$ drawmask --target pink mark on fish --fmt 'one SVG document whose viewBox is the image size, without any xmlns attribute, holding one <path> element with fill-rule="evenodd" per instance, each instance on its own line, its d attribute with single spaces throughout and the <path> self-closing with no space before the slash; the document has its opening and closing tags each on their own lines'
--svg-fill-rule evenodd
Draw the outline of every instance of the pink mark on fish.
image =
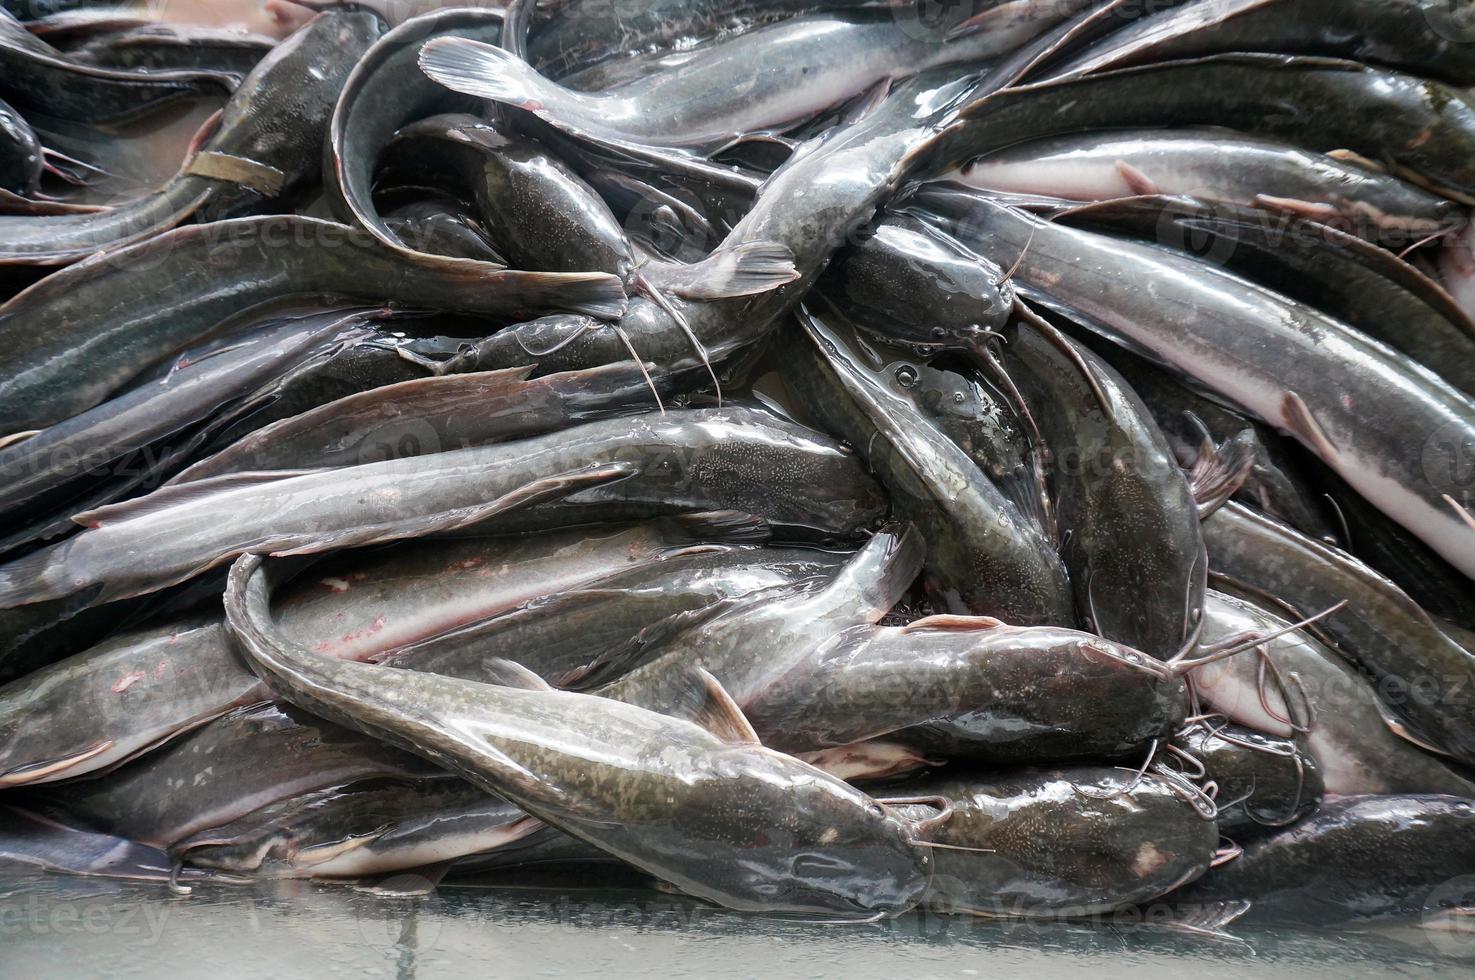
<svg viewBox="0 0 1475 980">
<path fill-rule="evenodd" d="M 147 679 L 147 674 L 142 671 L 134 671 L 122 677 L 112 685 L 111 690 L 114 694 L 119 694 L 123 693 L 138 682 Z"/>
</svg>

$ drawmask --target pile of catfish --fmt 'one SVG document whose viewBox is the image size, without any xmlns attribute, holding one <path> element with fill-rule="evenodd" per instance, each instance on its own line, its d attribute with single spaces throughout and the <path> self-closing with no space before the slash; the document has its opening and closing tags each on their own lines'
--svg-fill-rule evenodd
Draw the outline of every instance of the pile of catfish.
<svg viewBox="0 0 1475 980">
<path fill-rule="evenodd" d="M 290 877 L 373 883 L 413 870 L 433 882 L 496 878 L 532 867 L 610 868 L 734 910 L 869 921 L 918 907 L 985 916 L 1072 917 L 1158 906 L 1181 928 L 1215 932 L 1239 914 L 1319 920 L 1402 915 L 1445 929 L 1469 912 L 1475 861 L 1475 269 L 1475 3 L 1444 0 L 991 0 L 953 6 L 879 0 L 515 0 L 509 5 L 295 4 L 283 38 L 155 21 L 147 10 L 84 4 L 0 29 L 0 865 L 168 885 Z M 203 122 L 162 184 L 141 187 L 137 159 L 191 112 Z"/>
</svg>

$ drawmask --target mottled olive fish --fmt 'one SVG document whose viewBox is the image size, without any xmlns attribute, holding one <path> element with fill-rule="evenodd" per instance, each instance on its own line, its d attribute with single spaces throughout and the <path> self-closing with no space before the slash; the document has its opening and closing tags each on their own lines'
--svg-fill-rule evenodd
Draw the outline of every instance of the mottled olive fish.
<svg viewBox="0 0 1475 980">
<path fill-rule="evenodd" d="M 455 260 L 426 255 L 410 258 L 387 250 L 346 226 L 296 215 L 235 219 L 175 229 L 118 250 L 94 256 L 44 279 L 0 307 L 0 340 L 10 352 L 10 373 L 0 383 L 0 432 L 10 433 L 43 427 L 90 408 L 149 367 L 255 309 L 292 298 L 331 297 L 458 310 L 518 321 L 554 308 L 568 308 L 598 316 L 615 315 L 623 306 L 623 289 L 615 277 L 599 274 L 561 274 L 466 269 Z M 156 287 L 161 280 L 172 284 L 166 295 Z"/>
<path fill-rule="evenodd" d="M 1459 453 L 1475 440 L 1475 401 L 1401 355 L 1344 323 L 1194 258 L 1154 246 L 1066 228 L 973 194 L 926 194 L 927 207 L 946 208 L 953 225 L 967 227 L 967 243 L 995 257 L 1020 257 L 1015 283 L 1047 304 L 1055 303 L 1101 331 L 1293 435 L 1364 496 L 1468 575 L 1475 577 L 1475 532 L 1443 498 L 1462 499 Z M 1145 275 L 1155 283 L 1151 293 L 1135 286 Z"/>
<path fill-rule="evenodd" d="M 853 536 L 881 514 L 883 496 L 852 455 L 826 437 L 748 410 L 695 410 L 604 421 L 511 443 L 306 473 L 243 474 L 172 487 L 75 518 L 89 529 L 73 538 L 0 567 L 0 608 L 83 592 L 96 602 L 148 593 L 188 579 L 244 553 L 307 554 L 470 528 L 491 529 L 495 518 L 538 506 L 530 526 L 543 527 L 694 511 L 731 509 L 760 513 L 778 525 L 838 539 Z M 779 471 L 789 473 L 789 489 L 778 491 L 771 478 Z"/>
<path fill-rule="evenodd" d="M 542 819 L 695 896 L 735 909 L 819 913 L 854 919 L 896 914 L 913 906 L 926 888 L 931 862 L 926 849 L 912 845 L 911 828 L 862 793 L 796 760 L 761 747 L 722 688 L 706 675 L 709 728 L 604 698 L 556 691 L 509 664 L 508 679 L 522 686 L 497 686 L 384 667 L 330 661 L 281 640 L 271 625 L 268 571 L 258 557 L 246 556 L 233 567 L 226 602 L 228 619 L 251 664 L 292 700 L 421 753 Z"/>
</svg>

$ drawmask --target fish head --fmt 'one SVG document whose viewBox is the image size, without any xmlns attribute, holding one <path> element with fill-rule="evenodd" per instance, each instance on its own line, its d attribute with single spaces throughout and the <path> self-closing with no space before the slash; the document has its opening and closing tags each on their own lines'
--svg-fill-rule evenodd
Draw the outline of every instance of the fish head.
<svg viewBox="0 0 1475 980">
<path fill-rule="evenodd" d="M 848 917 L 867 918 L 900 914 L 915 906 L 924 896 L 931 878 L 932 862 L 930 851 L 913 843 L 913 827 L 900 816 L 841 781 L 828 776 L 796 784 L 790 805 L 806 819 L 789 824 L 785 852 L 776 865 L 783 869 L 778 903 L 787 908 Z"/>
<path fill-rule="evenodd" d="M 733 747 L 712 765 L 700 803 L 679 820 L 685 837 L 699 836 L 708 842 L 690 856 L 701 864 L 692 870 L 706 894 L 730 908 L 862 921 L 899 914 L 915 906 L 926 892 L 933 862 L 927 849 L 913 844 L 912 827 L 889 809 L 844 782 L 787 756 L 757 746 Z"/>
</svg>

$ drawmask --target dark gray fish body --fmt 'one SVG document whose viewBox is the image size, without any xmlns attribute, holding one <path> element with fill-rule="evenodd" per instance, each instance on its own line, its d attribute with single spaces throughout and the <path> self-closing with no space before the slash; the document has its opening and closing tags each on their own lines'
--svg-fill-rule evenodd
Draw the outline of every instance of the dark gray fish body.
<svg viewBox="0 0 1475 980">
<path fill-rule="evenodd" d="M 518 842 L 543 826 L 517 807 L 449 774 L 424 780 L 385 779 L 356 782 L 273 802 L 231 823 L 196 834 L 171 848 L 172 855 L 192 866 L 263 878 L 349 878 L 385 875 L 474 856 Z"/>
<path fill-rule="evenodd" d="M 277 200 L 290 200 L 321 177 L 323 164 L 322 138 L 347 79 L 361 57 L 382 35 L 386 26 L 374 13 L 349 7 L 340 13 L 329 9 L 270 52 L 248 75 L 240 97 L 234 97 L 222 111 L 220 135 L 205 146 L 187 170 L 225 179 L 228 187 L 215 189 L 201 211 L 200 220 L 214 221 L 281 206 Z"/>
<path fill-rule="evenodd" d="M 1290 213 L 1332 224 L 1358 235 L 1404 247 L 1427 236 L 1455 227 L 1464 220 L 1458 205 L 1378 170 L 1272 141 L 1208 131 L 1151 129 L 1078 134 L 1030 142 L 976 160 L 963 169 L 960 179 L 970 186 L 1007 193 L 1042 194 L 1073 200 L 1098 201 L 1144 194 L 1181 195 Z"/>
<path fill-rule="evenodd" d="M 409 247 L 385 222 L 373 202 L 375 168 L 396 132 L 408 123 L 442 112 L 472 112 L 477 108 L 478 100 L 453 93 L 424 76 L 416 63 L 423 42 L 435 36 L 452 35 L 496 43 L 502 39 L 502 11 L 469 8 L 437 11 L 397 26 L 386 34 L 361 58 L 345 85 L 328 129 L 325 190 L 339 218 L 362 227 L 390 249 Z"/>
<path fill-rule="evenodd" d="M 165 488 L 144 498 L 82 516 L 90 530 L 4 567 L 1 605 L 23 604 L 104 585 L 95 602 L 147 593 L 187 579 L 249 551 L 305 554 L 458 530 L 506 528 L 490 521 L 528 507 L 562 501 L 517 524 L 518 530 L 712 510 L 758 511 L 778 526 L 835 538 L 852 537 L 880 516 L 884 504 L 880 488 L 864 474 L 858 460 L 829 439 L 788 423 L 736 409 L 691 411 L 604 421 L 517 442 L 301 474 L 251 474 Z"/>
<path fill-rule="evenodd" d="M 1210 0 L 1159 10 L 1125 28 L 1079 56 L 1046 72 L 1049 77 L 1072 76 L 1140 63 L 1247 50 L 1336 57 L 1399 68 L 1465 86 L 1475 85 L 1475 54 L 1468 49 L 1464 14 L 1445 0 L 1336 0 L 1327 4 L 1293 0 Z"/>
<path fill-rule="evenodd" d="M 398 239 L 414 251 L 505 265 L 505 260 L 488 239 L 480 223 L 469 210 L 454 202 L 424 201 L 397 207 L 384 218 L 384 222 Z"/>
<path fill-rule="evenodd" d="M 1305 630 L 1295 630 L 1263 643 L 1264 659 L 1252 653 L 1228 658 L 1193 669 L 1187 677 L 1203 709 L 1219 713 L 1234 723 L 1284 740 L 1296 735 L 1292 725 L 1308 728 L 1299 744 L 1315 761 L 1327 793 L 1338 796 L 1433 792 L 1475 797 L 1475 785 L 1437 758 L 1396 733 L 1387 723 L 1388 709 L 1381 704 L 1374 686 L 1356 668 Z M 1243 598 L 1210 589 L 1208 593 L 1202 642 L 1209 645 L 1239 638 L 1252 631 L 1266 636 L 1283 631 L 1293 623 Z M 1223 802 L 1234 796 L 1220 795 Z"/>
<path fill-rule="evenodd" d="M 375 15 L 364 12 L 324 13 L 261 62 L 226 104 L 212 134 L 186 162 L 182 171 L 157 192 L 102 212 L 34 217 L 0 215 L 0 262 L 53 265 L 76 261 L 94 252 L 140 240 L 194 216 L 206 221 L 244 215 L 282 198 L 289 198 L 320 174 L 321 137 L 342 84 L 357 59 L 381 33 L 383 24 Z"/>
<path fill-rule="evenodd" d="M 383 661 L 389 665 L 492 683 L 488 665 L 494 657 L 514 661 L 558 687 L 582 689 L 612 680 L 660 654 L 687 629 L 751 599 L 763 601 L 787 592 L 816 589 L 840 570 L 846 555 L 822 551 L 734 545 L 712 545 L 625 571 L 578 588 L 533 600 L 512 611 L 401 649 Z"/>
<path fill-rule="evenodd" d="M 216 354 L 206 350 L 186 352 L 163 378 L 146 381 L 115 398 L 45 430 L 20 444 L 0 450 L 0 511 L 18 519 L 21 512 L 74 504 L 64 491 L 80 483 L 105 480 L 118 460 L 150 447 L 161 446 L 170 457 L 169 445 L 177 440 L 185 446 L 196 441 L 184 432 L 239 399 L 248 398 L 302 361 L 354 334 L 358 320 L 336 315 L 299 318 L 241 338 L 239 342 Z M 158 473 L 143 473 L 141 479 L 157 479 Z"/>
<path fill-rule="evenodd" d="M 156 71 L 201 70 L 217 72 L 243 79 L 278 44 L 274 38 L 233 29 L 222 29 L 170 24 L 151 24 L 102 35 L 70 50 L 68 55 L 75 61 L 115 69 Z"/>
<path fill-rule="evenodd" d="M 153 754 L 105 776 L 47 790 L 42 798 L 98 830 L 164 849 L 203 831 L 233 821 L 278 800 L 360 779 L 387 777 L 425 778 L 441 772 L 423 759 L 290 707 L 267 703 L 231 712 Z"/>
<path fill-rule="evenodd" d="M 54 117 L 82 122 L 117 122 L 132 119 L 182 99 L 224 93 L 229 94 L 237 79 L 226 73 L 199 71 L 148 72 L 103 68 L 75 61 L 31 33 L 7 14 L 0 14 L 0 97 L 21 109 L 38 111 Z"/>
<path fill-rule="evenodd" d="M 975 102 L 941 142 L 937 163 L 956 165 L 1024 141 L 1096 129 L 1190 126 L 1220 126 L 1278 139 L 1315 151 L 1350 150 L 1367 159 L 1389 161 L 1393 172 L 1448 196 L 1469 200 L 1475 193 L 1475 112 L 1463 91 L 1432 81 L 1336 59 L 1259 54 L 1226 54 L 1021 86 Z"/>
<path fill-rule="evenodd" d="M 67 819 L 44 815 L 13 806 L 3 806 L 0 812 L 0 870 L 22 876 L 33 873 L 38 869 L 55 873 L 138 881 L 169 882 L 188 882 L 203 877 L 198 871 L 186 870 L 176 877 L 172 860 L 164 850 L 80 827 Z"/>
<path fill-rule="evenodd" d="M 1206 449 L 1221 454 L 1232 447 L 1241 447 L 1254 458 L 1250 469 L 1234 498 L 1289 524 L 1311 537 L 1333 541 L 1339 534 L 1323 513 L 1320 499 L 1301 461 L 1291 456 L 1276 430 L 1190 389 L 1182 381 L 1155 364 L 1099 337 L 1084 337 L 1082 341 L 1120 373 L 1147 406 L 1181 466 L 1189 470 L 1203 459 Z M 1206 436 L 1214 442 L 1212 447 L 1205 445 Z"/>
<path fill-rule="evenodd" d="M 1352 796 L 1327 802 L 1308 820 L 1248 846 L 1242 856 L 1207 875 L 1182 895 L 1185 901 L 1251 900 L 1251 915 L 1265 919 L 1305 922 L 1334 922 L 1360 918 L 1440 911 L 1449 904 L 1464 905 L 1469 902 L 1467 890 L 1448 891 L 1447 885 L 1475 872 L 1475 801 L 1438 795 Z"/>
<path fill-rule="evenodd" d="M 121 607 L 88 607 L 85 602 L 74 597 L 0 611 L 0 683 L 9 683 L 36 670 L 84 650 L 112 634 L 127 616 Z"/>
<path fill-rule="evenodd" d="M 462 114 L 443 114 L 418 121 L 397 133 L 396 147 L 415 146 L 418 139 L 446 151 L 447 167 L 460 172 L 473 192 L 489 235 L 515 268 L 554 272 L 599 271 L 618 276 L 630 290 L 663 299 L 665 292 L 692 299 L 712 299 L 761 293 L 793 280 L 797 274 L 787 251 L 775 243 L 758 243 L 736 255 L 719 250 L 692 265 L 642 258 L 605 200 L 570 167 L 538 141 L 522 134 L 508 122 L 488 121 Z"/>
<path fill-rule="evenodd" d="M 544 827 L 529 836 L 482 854 L 468 857 L 458 862 L 452 869 L 451 875 L 473 879 L 496 876 L 528 869 L 558 867 L 610 872 L 617 868 L 628 868 L 609 853 L 583 840 L 551 827 Z"/>
<path fill-rule="evenodd" d="M 750 703 L 774 679 L 796 664 L 808 662 L 827 641 L 849 627 L 878 623 L 901 598 L 916 578 L 922 561 L 922 543 L 915 532 L 909 528 L 879 531 L 832 579 L 802 590 L 781 588 L 766 601 L 746 602 L 671 639 L 659 655 L 594 692 L 600 696 L 663 712 L 685 716 L 691 713 L 689 678 L 695 670 L 704 670 L 716 678 L 740 706 Z"/>
<path fill-rule="evenodd" d="M 447 338 L 406 337 L 403 330 L 419 326 L 417 314 L 400 314 L 372 324 L 374 333 L 302 368 L 279 380 L 269 400 L 223 422 L 221 430 L 202 454 L 201 463 L 268 425 L 308 413 L 339 400 L 377 388 L 399 384 L 432 376 L 422 358 L 446 358 L 454 355 L 463 342 Z M 414 359 L 402 355 L 401 350 L 414 351 Z"/>
<path fill-rule="evenodd" d="M 598 586 L 611 577 L 643 571 L 649 574 L 690 553 L 718 547 L 723 539 L 760 539 L 768 533 L 762 522 L 742 515 L 715 514 L 535 535 L 410 542 L 368 553 L 350 553 L 316 564 L 277 602 L 283 635 L 320 655 L 359 660 L 428 641 L 566 591 Z"/>
<path fill-rule="evenodd" d="M 616 278 L 597 274 L 569 275 L 471 269 L 455 260 L 431 256 L 408 258 L 385 249 L 345 226 L 301 216 L 238 219 L 176 229 L 142 242 L 83 261 L 34 285 L 0 308 L 0 339 L 11 353 L 11 373 L 0 385 L 0 431 L 40 428 L 91 407 L 148 367 L 217 330 L 224 322 L 267 304 L 309 296 L 438 308 L 523 320 L 559 304 L 600 315 L 620 309 L 624 292 Z M 172 285 L 165 296 L 157 287 L 164 280 Z"/>
<path fill-rule="evenodd" d="M 404 458 L 519 439 L 567 428 L 582 422 L 648 410 L 651 398 L 637 366 L 625 363 L 528 381 L 529 368 L 502 372 L 422 378 L 360 392 L 300 415 L 268 425 L 231 444 L 225 450 L 188 468 L 171 482 L 182 483 L 239 472 L 304 469 Z"/>
<path fill-rule="evenodd" d="M 968 243 L 998 255 L 1023 256 L 1015 283 L 1048 305 L 1054 304 L 1110 338 L 1139 351 L 1256 416 L 1290 432 L 1355 489 L 1466 574 L 1475 577 L 1475 532 L 1443 498 L 1461 499 L 1469 490 L 1459 457 L 1475 442 L 1475 401 L 1372 338 L 1317 311 L 1194 258 L 1153 246 L 1061 227 L 975 196 L 928 194 L 926 206 L 951 208 L 949 217 L 969 228 Z M 1137 287 L 1144 279 L 1154 282 L 1151 292 Z"/>
<path fill-rule="evenodd" d="M 1425 544 L 1360 496 L 1336 475 L 1321 468 L 1318 483 L 1331 503 L 1339 524 L 1346 526 L 1341 539 L 1345 550 L 1389 578 L 1429 612 L 1469 627 L 1475 624 L 1475 582 L 1461 573 Z M 1460 640 L 1465 649 L 1475 650 L 1475 644 Z"/>
<path fill-rule="evenodd" d="M 817 912 L 857 919 L 897 913 L 913 906 L 926 887 L 931 858 L 910 842 L 907 826 L 858 791 L 812 768 L 737 737 L 727 741 L 696 725 L 611 700 L 526 686 L 500 687 L 391 668 L 329 661 L 281 641 L 272 634 L 267 577 L 259 559 L 247 556 L 233 568 L 226 613 L 250 662 L 295 701 L 408 747 L 457 771 L 475 784 L 523 807 L 529 814 L 586 840 L 690 894 L 739 910 Z M 730 720 L 741 723 L 719 688 L 707 688 Z"/>
<path fill-rule="evenodd" d="M 635 258 L 625 234 L 601 197 L 575 172 L 535 140 L 520 134 L 509 123 L 485 122 L 470 116 L 440 116 L 422 121 L 401 134 L 422 132 L 465 149 L 463 164 L 490 235 L 515 268 L 554 272 L 603 271 L 628 279 L 634 272 Z"/>
<path fill-rule="evenodd" d="M 1315 811 L 1322 801 L 1325 786 L 1314 758 L 1294 739 L 1268 735 L 1254 730 L 1212 721 L 1197 722 L 1174 737 L 1171 744 L 1192 756 L 1192 760 L 1178 760 L 1180 772 L 1206 786 L 1215 786 L 1219 832 L 1238 844 L 1284 827 Z"/>
<path fill-rule="evenodd" d="M 1142 400 L 1113 369 L 1084 346 L 1065 339 L 1075 356 L 1069 356 L 1026 324 L 1005 355 L 1049 451 L 1046 470 L 1056 504 L 1061 547 L 1080 615 L 1101 635 L 1163 660 L 1175 655 L 1189 639 L 1201 614 L 1207 571 L 1197 505 L 1177 461 Z"/>
<path fill-rule="evenodd" d="M 798 277 L 794 282 L 754 297 L 706 301 L 673 302 L 714 364 L 767 336 L 782 317 L 794 308 L 855 224 L 865 221 L 896 187 L 971 85 L 946 70 L 907 81 L 868 116 L 828 134 L 775 172 L 754 204 L 718 247 L 734 255 L 744 249 L 775 244 L 788 250 Z M 568 317 L 521 325 L 478 345 L 474 358 L 477 371 L 537 363 L 540 371 L 562 371 L 628 359 L 631 349 L 670 372 L 702 368 L 704 362 L 681 327 L 655 302 L 636 297 L 618 323 L 618 333 L 584 318 Z"/>
<path fill-rule="evenodd" d="M 1372 676 L 1393 712 L 1413 729 L 1417 736 L 1467 763 L 1475 759 L 1475 653 L 1465 649 L 1439 628 L 1429 615 L 1392 582 L 1341 550 L 1305 537 L 1232 501 L 1203 523 L 1212 569 L 1286 604 L 1308 616 L 1346 600 L 1350 604 L 1317 627 L 1336 642 L 1344 655 Z"/>
<path fill-rule="evenodd" d="M 844 10 L 885 6 L 890 0 L 614 0 L 604 3 L 573 5 L 557 13 L 550 21 L 536 25 L 529 42 L 529 60 L 550 77 L 559 78 L 607 60 L 629 57 L 632 52 L 659 52 L 677 50 L 698 41 L 740 33 L 766 23 L 828 10 Z"/>
<path fill-rule="evenodd" d="M 504 49 L 448 38 L 428 43 L 420 63 L 429 75 L 454 90 L 526 109 L 567 132 L 617 147 L 623 143 L 686 147 L 708 154 L 748 135 L 780 130 L 880 86 L 934 67 L 971 63 L 995 57 L 1052 26 L 1085 0 L 1052 4 L 1025 1 L 997 8 L 992 22 L 960 35 L 949 35 L 963 11 L 934 26 L 919 18 L 884 14 L 824 14 L 792 19 L 719 41 L 666 68 L 599 93 L 578 93 L 539 76 L 527 63 Z M 752 66 L 760 60 L 767 68 L 756 74 Z"/>
<path fill-rule="evenodd" d="M 808 411 L 855 445 L 890 491 L 897 516 L 915 525 L 927 543 L 927 589 L 952 612 L 993 616 L 1018 625 L 1073 624 L 1075 620 L 1065 571 L 1047 538 L 977 468 L 969 456 L 926 419 L 908 397 L 893 390 L 895 384 L 904 387 L 910 375 L 885 375 L 866 367 L 854 353 L 842 347 L 838 336 L 808 316 L 792 334 L 784 371 L 787 386 Z"/>
<path fill-rule="evenodd" d="M 1085 633 L 1050 627 L 1025 628 L 1002 625 L 995 620 L 940 617 L 904 627 L 856 627 L 842 633 L 813 656 L 771 679 L 745 710 L 765 743 L 791 753 L 819 753 L 824 760 L 837 755 L 823 751 L 875 739 L 911 747 L 930 760 L 952 760 L 993 767 L 1122 759 L 1175 730 L 1185 713 L 1186 691 L 1182 680 L 1147 656 Z"/>
<path fill-rule="evenodd" d="M 1216 825 L 1185 799 L 1185 787 L 1153 774 L 1138 779 L 1133 772 L 1116 769 L 1086 768 L 1054 771 L 1025 771 L 1005 777 L 967 776 L 936 778 L 905 784 L 897 792 L 951 803 L 953 811 L 926 835 L 941 848 L 933 852 L 936 867 L 926 902 L 939 910 L 1009 917 L 1093 915 L 1153 900 L 1204 874 L 1220 840 Z"/>
<path fill-rule="evenodd" d="M 1475 393 L 1475 324 L 1441 285 L 1396 256 L 1322 220 L 1310 221 L 1291 215 L 1271 216 L 1258 209 L 1188 199 L 1149 196 L 1082 207 L 1055 217 L 1060 223 L 1141 237 L 1177 249 L 1200 254 L 1230 270 L 1335 317 L 1411 357 L 1469 395 Z"/>
<path fill-rule="evenodd" d="M 1032 522 L 1043 536 L 1054 535 L 1054 526 L 1049 520 L 1045 489 L 1038 476 L 1034 446 L 1007 400 L 985 378 L 982 371 L 969 365 L 956 365 L 956 370 L 919 363 L 893 362 L 882 370 L 896 381 L 891 390 L 911 397 L 918 410 L 972 459 L 978 468 L 1013 503 L 1022 517 Z M 901 381 L 908 378 L 916 378 L 909 386 Z"/>
<path fill-rule="evenodd" d="M 650 575 L 691 551 L 721 550 L 707 540 L 765 533 L 757 521 L 715 515 L 709 519 L 660 521 L 649 524 L 513 538 L 493 538 L 404 545 L 369 553 L 353 553 L 316 565 L 278 601 L 282 630 L 320 655 L 362 660 L 414 645 L 445 657 L 441 634 L 504 615 L 525 604 L 640 572 Z M 153 750 L 163 742 L 242 705 L 270 699 L 270 692 L 241 664 L 214 612 L 204 618 L 116 637 L 0 689 L 1 786 L 47 782 L 97 772 Z"/>
<path fill-rule="evenodd" d="M 42 784 L 106 770 L 152 750 L 166 741 L 238 707 L 269 699 L 271 693 L 235 658 L 219 616 L 118 637 L 0 688 L 0 787 Z"/>
<path fill-rule="evenodd" d="M 28 197 L 38 190 L 44 166 L 44 160 L 40 144 L 34 131 L 20 114 L 0 99 L 0 190 Z"/>
</svg>

